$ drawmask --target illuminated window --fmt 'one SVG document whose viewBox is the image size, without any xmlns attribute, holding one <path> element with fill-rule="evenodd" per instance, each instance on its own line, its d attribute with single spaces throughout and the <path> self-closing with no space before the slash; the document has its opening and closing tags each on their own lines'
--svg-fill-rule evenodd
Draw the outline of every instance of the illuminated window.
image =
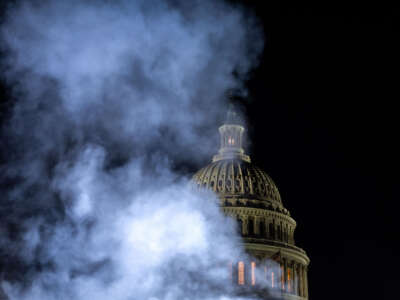
<svg viewBox="0 0 400 300">
<path fill-rule="evenodd" d="M 251 262 L 251 285 L 255 285 L 256 283 L 256 276 L 255 274 L 256 264 L 255 262 Z"/>
<path fill-rule="evenodd" d="M 238 265 L 238 284 L 240 285 L 244 285 L 245 281 L 244 274 L 244 264 L 243 262 L 239 262 Z"/>
<path fill-rule="evenodd" d="M 287 290 L 288 292 L 292 292 L 291 279 L 291 271 L 289 268 L 287 271 Z"/>
<path fill-rule="evenodd" d="M 229 137 L 228 140 L 228 144 L 230 145 L 234 145 L 235 140 L 234 139 L 233 137 Z"/>
</svg>

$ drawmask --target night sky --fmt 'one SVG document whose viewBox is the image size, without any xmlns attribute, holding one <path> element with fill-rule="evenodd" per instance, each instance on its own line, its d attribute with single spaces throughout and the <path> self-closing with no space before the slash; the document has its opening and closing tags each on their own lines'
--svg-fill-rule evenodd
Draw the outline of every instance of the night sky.
<svg viewBox="0 0 400 300">
<path fill-rule="evenodd" d="M 399 7 L 385 2 L 343 1 L 305 1 L 283 2 L 248 1 L 247 5 L 253 8 L 262 21 L 265 32 L 266 44 L 260 67 L 253 74 L 248 83 L 252 100 L 247 106 L 252 144 L 252 157 L 275 181 L 279 189 L 285 206 L 290 210 L 298 225 L 295 236 L 297 244 L 306 250 L 311 260 L 309 271 L 310 299 L 396 299 L 400 282 L 398 204 L 400 197 L 398 181 L 398 109 L 394 108 L 400 98 L 398 86 L 399 61 Z"/>
<path fill-rule="evenodd" d="M 249 124 L 250 153 L 253 161 L 265 170 L 273 179 L 279 188 L 284 204 L 298 224 L 295 237 L 297 245 L 305 249 L 311 260 L 309 271 L 309 287 L 310 299 L 396 299 L 400 282 L 398 204 L 400 197 L 398 186 L 398 110 L 394 106 L 400 98 L 398 86 L 400 64 L 399 23 L 399 6 L 385 2 L 313 1 L 231 1 L 241 3 L 256 13 L 262 24 L 265 36 L 265 48 L 258 68 L 251 73 L 246 84 L 249 90 L 249 99 L 243 102 Z M 12 105 L 6 83 L 1 82 L 1 118 L 6 118 Z"/>
</svg>

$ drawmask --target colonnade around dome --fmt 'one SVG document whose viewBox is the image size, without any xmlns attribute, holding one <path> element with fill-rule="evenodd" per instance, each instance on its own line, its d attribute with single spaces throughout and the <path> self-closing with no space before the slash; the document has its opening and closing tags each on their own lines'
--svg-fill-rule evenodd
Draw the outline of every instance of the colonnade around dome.
<svg viewBox="0 0 400 300">
<path fill-rule="evenodd" d="M 257 260 L 244 260 L 229 264 L 229 272 L 232 283 L 239 286 L 250 286 L 256 288 L 260 286 L 260 282 L 265 285 L 275 293 L 280 294 L 287 298 L 291 299 L 290 296 L 295 296 L 291 298 L 308 298 L 307 267 L 300 263 L 294 260 L 286 258 L 281 258 L 279 262 L 268 260 L 261 261 Z"/>
<path fill-rule="evenodd" d="M 281 292 L 285 299 L 308 298 L 307 268 L 309 260 L 304 250 L 295 246 L 294 233 L 296 227 L 296 223 L 289 215 L 274 211 L 251 207 L 239 207 L 225 206 L 221 205 L 221 208 L 225 214 L 237 220 L 238 233 L 242 236 L 242 240 L 246 251 L 255 260 L 249 261 L 245 261 L 237 262 L 233 280 L 237 284 L 251 285 L 257 287 L 257 277 L 264 277 L 258 279 L 266 282 L 268 287 L 276 292 Z M 256 274 L 251 270 L 257 267 L 262 269 L 263 272 Z M 239 274 L 244 274 L 242 280 Z M 222 199 L 221 203 L 225 203 Z"/>
<path fill-rule="evenodd" d="M 294 231 L 296 227 L 296 222 L 291 217 L 272 211 L 258 208 L 238 207 L 230 207 L 222 206 L 222 209 L 226 215 L 236 218 L 238 226 L 239 233 L 244 237 L 262 239 L 276 241 L 294 245 Z"/>
</svg>

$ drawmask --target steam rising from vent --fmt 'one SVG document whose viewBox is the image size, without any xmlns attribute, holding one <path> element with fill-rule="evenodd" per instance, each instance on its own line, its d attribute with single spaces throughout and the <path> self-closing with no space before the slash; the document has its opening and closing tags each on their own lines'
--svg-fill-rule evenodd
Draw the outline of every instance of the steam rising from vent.
<svg viewBox="0 0 400 300">
<path fill-rule="evenodd" d="M 217 147 L 209 137 L 215 134 L 218 118 L 227 111 L 224 94 L 229 88 L 241 88 L 241 81 L 255 64 L 263 45 L 260 31 L 251 15 L 221 1 L 158 1 L 150 0 L 128 1 L 20 1 L 9 7 L 1 30 L 2 46 L 5 53 L 2 63 L 4 78 L 12 87 L 14 102 L 11 116 L 2 126 L 2 187 L 0 237 L 2 288 L 10 299 L 116 299 L 234 299 L 233 290 L 229 283 L 228 264 L 243 259 L 233 221 L 220 214 L 214 194 L 193 192 L 186 178 L 173 170 L 173 166 L 189 162 L 198 163 L 211 156 Z"/>
</svg>

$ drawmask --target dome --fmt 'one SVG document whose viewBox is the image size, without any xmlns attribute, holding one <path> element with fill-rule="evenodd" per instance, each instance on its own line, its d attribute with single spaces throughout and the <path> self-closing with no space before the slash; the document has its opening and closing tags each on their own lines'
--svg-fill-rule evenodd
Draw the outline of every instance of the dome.
<svg viewBox="0 0 400 300">
<path fill-rule="evenodd" d="M 230 263 L 230 277 L 232 281 L 240 286 L 254 286 L 259 275 L 266 281 L 269 287 L 282 293 L 282 299 L 291 300 L 295 299 L 308 300 L 307 279 L 307 267 L 310 261 L 304 250 L 296 246 L 294 236 L 296 224 L 289 211 L 283 206 L 278 189 L 273 181 L 262 169 L 251 163 L 250 157 L 243 147 L 245 135 L 244 123 L 238 114 L 231 107 L 228 111 L 226 121 L 219 127 L 220 139 L 220 147 L 217 153 L 212 157 L 212 162 L 195 173 L 192 179 L 193 185 L 200 190 L 210 190 L 217 194 L 220 210 L 235 221 L 237 232 L 242 238 L 244 248 L 250 256 Z M 263 266 L 259 273 L 255 272 L 256 265 Z M 278 264 L 275 269 L 273 261 Z M 263 299 L 269 299 L 267 294 Z"/>
<path fill-rule="evenodd" d="M 212 190 L 221 196 L 237 196 L 260 200 L 269 201 L 282 205 L 280 194 L 274 182 L 263 170 L 249 162 L 239 159 L 231 158 L 233 159 L 222 159 L 214 162 L 201 169 L 193 175 L 193 180 L 198 186 Z"/>
</svg>

